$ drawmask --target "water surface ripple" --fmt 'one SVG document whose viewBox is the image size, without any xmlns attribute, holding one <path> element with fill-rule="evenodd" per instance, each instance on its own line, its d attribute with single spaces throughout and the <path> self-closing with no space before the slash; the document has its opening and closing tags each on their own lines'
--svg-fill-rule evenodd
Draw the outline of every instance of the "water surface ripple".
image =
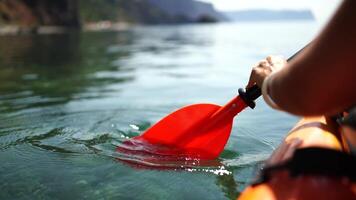
<svg viewBox="0 0 356 200">
<path fill-rule="evenodd" d="M 269 23 L 255 23 L 137 27 L 124 32 L 99 32 L 44 35 L 0 36 L 0 199 L 235 199 L 251 180 L 257 167 L 273 150 L 296 121 L 294 117 L 271 110 L 260 99 L 255 110 L 246 110 L 236 118 L 231 136 L 225 150 L 217 160 L 207 161 L 188 159 L 172 161 L 155 157 L 151 158 L 121 154 L 115 151 L 116 147 L 128 139 L 138 135 L 162 117 L 184 105 L 202 102 L 223 104 L 237 94 L 237 88 L 245 86 L 251 65 L 268 54 L 281 54 L 287 57 L 305 44 L 315 35 L 316 25 L 312 22 L 285 23 L 281 22 Z M 140 163 L 147 167 L 133 167 L 132 161 Z"/>
</svg>

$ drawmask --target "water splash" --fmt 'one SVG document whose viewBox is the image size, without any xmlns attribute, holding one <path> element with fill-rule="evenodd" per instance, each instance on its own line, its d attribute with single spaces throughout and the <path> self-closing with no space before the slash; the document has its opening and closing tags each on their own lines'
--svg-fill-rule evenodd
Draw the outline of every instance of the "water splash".
<svg viewBox="0 0 356 200">
<path fill-rule="evenodd" d="M 172 148 L 169 148 L 162 146 L 153 145 L 143 140 L 131 139 L 132 140 L 127 140 L 117 145 L 116 152 L 112 154 L 115 159 L 125 164 L 138 169 L 165 170 L 171 170 L 178 171 L 178 170 L 190 172 L 199 172 L 212 173 L 216 175 L 228 175 L 232 173 L 217 159 L 213 160 L 207 160 L 194 157 L 188 156 Z"/>
</svg>

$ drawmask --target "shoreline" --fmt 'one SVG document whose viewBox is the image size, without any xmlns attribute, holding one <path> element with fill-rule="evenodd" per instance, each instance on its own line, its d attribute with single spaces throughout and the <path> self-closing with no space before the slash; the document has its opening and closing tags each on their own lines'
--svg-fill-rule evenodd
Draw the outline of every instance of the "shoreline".
<svg viewBox="0 0 356 200">
<path fill-rule="evenodd" d="M 101 21 L 97 22 L 90 22 L 83 24 L 79 27 L 54 26 L 39 26 L 27 27 L 19 25 L 0 25 L 0 36 L 13 35 L 27 35 L 31 34 L 36 35 L 57 34 L 61 34 L 71 32 L 88 32 L 111 31 L 125 31 L 137 26 L 148 25 L 146 24 L 138 24 L 123 22 Z M 174 25 L 191 24 L 203 24 L 220 23 L 218 22 L 200 22 L 195 23 L 178 23 Z M 171 24 L 163 24 L 166 25 L 173 25 Z M 154 24 L 157 25 L 163 25 L 161 24 Z"/>
<path fill-rule="evenodd" d="M 52 26 L 44 26 L 26 27 L 18 25 L 1 25 L 0 28 L 0 36 L 15 35 L 40 35 L 57 34 L 61 34 L 71 32 L 86 32 L 109 31 L 125 31 L 136 25 L 121 22 L 117 23 L 113 23 L 109 21 L 101 21 L 99 22 L 91 23 L 87 23 L 79 27 Z"/>
</svg>

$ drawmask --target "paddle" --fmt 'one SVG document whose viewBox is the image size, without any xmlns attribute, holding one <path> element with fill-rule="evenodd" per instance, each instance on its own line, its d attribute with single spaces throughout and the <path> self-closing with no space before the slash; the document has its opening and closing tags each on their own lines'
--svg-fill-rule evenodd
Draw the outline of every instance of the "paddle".
<svg viewBox="0 0 356 200">
<path fill-rule="evenodd" d="M 223 106 L 212 104 L 196 104 L 184 107 L 170 114 L 164 118 L 147 130 L 141 135 L 133 138 L 117 148 L 117 151 L 121 153 L 129 153 L 139 155 L 144 155 L 145 159 L 158 155 L 162 158 L 169 159 L 173 157 L 188 158 L 211 159 L 217 158 L 224 148 L 227 142 L 231 132 L 233 123 L 233 118 L 247 107 L 254 108 L 256 99 L 261 96 L 261 91 L 258 86 L 254 86 L 246 90 L 238 89 L 239 95 Z M 288 59 L 289 62 L 299 52 Z"/>
</svg>

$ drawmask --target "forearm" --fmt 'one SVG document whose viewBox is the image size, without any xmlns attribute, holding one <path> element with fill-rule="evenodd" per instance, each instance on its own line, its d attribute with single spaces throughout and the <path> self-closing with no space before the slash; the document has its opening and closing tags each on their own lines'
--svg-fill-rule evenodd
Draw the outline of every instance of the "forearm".
<svg viewBox="0 0 356 200">
<path fill-rule="evenodd" d="M 282 110 L 299 115 L 310 115 L 333 114 L 342 110 L 352 105 L 356 99 L 356 41 L 356 1 L 352 0 L 345 0 L 342 5 L 332 20 L 316 40 L 282 70 L 273 76 L 270 83 L 270 95 Z"/>
</svg>

